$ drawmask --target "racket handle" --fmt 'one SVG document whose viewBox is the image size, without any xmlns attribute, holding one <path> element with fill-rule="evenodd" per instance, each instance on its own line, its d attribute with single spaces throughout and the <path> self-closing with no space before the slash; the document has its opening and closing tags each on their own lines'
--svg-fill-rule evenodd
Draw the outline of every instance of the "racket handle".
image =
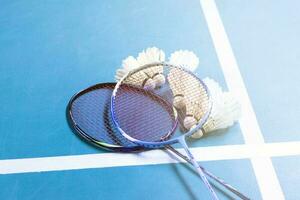
<svg viewBox="0 0 300 200">
<path fill-rule="evenodd" d="M 235 188 L 219 177 L 215 176 L 215 175 L 208 171 L 202 166 L 199 165 L 203 172 L 208 176 L 213 179 L 220 184 L 233 193 L 239 197 L 243 200 L 249 200 L 251 199 L 240 192 Z M 165 147 L 166 149 L 171 151 L 178 156 L 189 163 L 192 164 L 189 158 L 188 157 L 183 155 L 170 145 L 166 145 Z"/>
<path fill-rule="evenodd" d="M 196 161 L 194 157 L 190 151 L 187 145 L 184 137 L 183 137 L 179 139 L 179 142 L 183 147 L 186 152 L 188 157 L 190 160 L 190 161 L 195 168 L 198 174 L 201 178 L 203 182 L 209 191 L 210 191 L 212 199 L 215 200 L 219 200 L 219 199 L 216 194 L 212 187 L 208 181 L 203 171 L 199 165 Z"/>
</svg>

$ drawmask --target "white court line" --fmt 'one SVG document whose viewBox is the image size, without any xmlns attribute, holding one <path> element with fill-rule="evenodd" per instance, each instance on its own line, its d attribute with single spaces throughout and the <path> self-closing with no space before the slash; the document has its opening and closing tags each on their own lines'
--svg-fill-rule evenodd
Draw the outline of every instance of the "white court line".
<svg viewBox="0 0 300 200">
<path fill-rule="evenodd" d="M 176 163 L 180 160 L 172 159 L 166 152 L 159 150 L 153 150 L 148 152 L 138 153 L 109 153 L 93 154 L 70 156 L 44 157 L 38 158 L 11 159 L 5 160 L 0 160 L 0 174 L 10 174 L 19 173 L 38 172 L 56 171 L 67 170 L 84 169 L 97 168 L 118 167 L 129 166 L 150 165 Z M 283 156 L 300 155 L 300 141 L 298 142 L 274 143 L 254 145 L 255 144 L 241 145 L 215 146 L 207 147 L 202 147 L 192 148 L 191 150 L 198 162 L 199 161 L 228 160 L 237 159 L 245 159 L 249 158 L 262 159 L 269 157 Z M 185 155 L 183 149 L 179 149 L 180 152 Z"/>
<path fill-rule="evenodd" d="M 238 99 L 242 103 L 243 116 L 240 121 L 240 125 L 244 138 L 246 144 L 263 144 L 264 142 L 263 136 L 260 129 L 249 97 L 241 75 L 233 52 L 224 27 L 214 0 L 200 0 L 202 8 L 216 51 L 218 58 L 226 80 L 229 89 Z M 275 171 L 270 158 L 266 158 L 260 159 L 255 158 L 251 160 L 258 184 L 261 190 L 262 198 L 267 200 L 272 199 L 285 199 Z"/>
</svg>

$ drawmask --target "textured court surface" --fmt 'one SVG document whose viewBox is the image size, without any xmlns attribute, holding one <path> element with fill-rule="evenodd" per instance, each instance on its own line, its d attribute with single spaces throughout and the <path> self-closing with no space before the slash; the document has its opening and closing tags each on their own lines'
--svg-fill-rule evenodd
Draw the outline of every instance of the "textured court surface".
<svg viewBox="0 0 300 200">
<path fill-rule="evenodd" d="M 300 6 L 299 1 L 259 1 L 199 0 L 125 1 L 5 1 L 0 1 L 0 113 L 0 199 L 175 199 L 209 199 L 209 195 L 201 182 L 188 165 L 169 158 L 167 154 L 159 151 L 138 155 L 114 155 L 88 145 L 72 133 L 67 124 L 65 114 L 66 105 L 74 93 L 95 83 L 113 81 L 114 73 L 125 57 L 136 54 L 146 47 L 156 46 L 163 49 L 167 55 L 178 49 L 188 49 L 193 51 L 200 57 L 200 66 L 197 71 L 198 75 L 203 78 L 209 76 L 219 81 L 222 86 L 231 90 L 241 100 L 243 107 L 243 120 L 228 131 L 220 131 L 191 144 L 198 160 L 206 168 L 238 188 L 253 199 L 280 199 L 295 200 L 300 199 L 300 135 L 298 127 L 300 116 L 299 64 Z M 217 191 L 221 199 L 235 199 L 228 192 Z"/>
</svg>

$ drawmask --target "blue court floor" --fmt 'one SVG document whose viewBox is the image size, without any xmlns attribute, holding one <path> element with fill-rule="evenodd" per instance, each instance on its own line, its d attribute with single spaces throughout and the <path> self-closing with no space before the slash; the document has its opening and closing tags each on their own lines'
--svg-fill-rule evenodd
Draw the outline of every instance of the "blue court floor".
<svg viewBox="0 0 300 200">
<path fill-rule="evenodd" d="M 130 55 L 136 55 L 145 48 L 155 46 L 164 50 L 167 56 L 178 49 L 186 49 L 195 52 L 200 60 L 200 66 L 197 70 L 198 77 L 203 78 L 209 76 L 236 95 L 243 107 L 243 116 L 239 123 L 225 131 L 218 131 L 190 144 L 199 162 L 207 169 L 225 180 L 253 199 L 276 200 L 300 200 L 300 135 L 298 126 L 300 118 L 300 78 L 300 38 L 300 2 L 291 0 L 283 1 L 260 0 L 246 1 L 214 0 L 169 0 L 153 1 L 147 0 L 135 1 L 83 0 L 67 1 L 50 0 L 42 1 L 13 1 L 1 0 L 0 5 L 0 157 L 0 200 L 61 199 L 175 199 L 210 199 L 209 194 L 200 180 L 189 165 L 171 158 L 162 151 L 158 151 L 135 155 L 119 155 L 96 148 L 79 139 L 70 129 L 67 123 L 65 113 L 67 104 L 72 95 L 78 91 L 96 83 L 114 81 L 114 74 L 124 58 Z M 216 191 L 221 199 L 238 199 L 218 185 Z"/>
</svg>

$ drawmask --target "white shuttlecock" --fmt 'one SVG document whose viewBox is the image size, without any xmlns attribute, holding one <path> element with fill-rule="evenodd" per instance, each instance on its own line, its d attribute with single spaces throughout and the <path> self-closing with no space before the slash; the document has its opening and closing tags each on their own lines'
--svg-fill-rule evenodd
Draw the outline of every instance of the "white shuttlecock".
<svg viewBox="0 0 300 200">
<path fill-rule="evenodd" d="M 169 63 L 172 64 L 179 66 L 181 66 L 191 71 L 195 71 L 197 68 L 199 64 L 199 59 L 192 51 L 184 50 L 180 50 L 172 53 L 169 59 Z"/>
<path fill-rule="evenodd" d="M 147 48 L 147 49 L 139 53 L 137 59 L 136 59 L 140 66 L 145 65 L 151 63 L 157 62 L 161 62 L 165 61 L 165 54 L 162 50 L 157 48 L 158 47 L 150 47 L 152 48 Z"/>
<path fill-rule="evenodd" d="M 208 103 L 207 99 L 201 102 L 197 102 L 197 100 L 195 99 L 207 98 L 205 97 L 201 97 L 201 93 L 202 95 L 203 93 L 202 91 L 196 98 L 195 95 L 194 93 L 193 97 L 189 97 L 188 95 L 184 98 L 188 99 L 186 101 L 186 116 L 183 121 L 183 126 L 184 124 L 185 129 L 190 130 L 194 128 L 197 124 L 198 122 L 206 112 L 207 110 Z"/>
<path fill-rule="evenodd" d="M 118 81 L 124 77 L 127 73 L 134 69 L 135 69 L 139 67 L 139 63 L 138 62 L 133 56 L 130 56 L 128 57 L 122 61 L 122 68 L 117 69 L 115 76 L 116 81 Z"/>
<path fill-rule="evenodd" d="M 186 75 L 181 72 L 182 70 L 180 69 L 175 68 L 171 69 L 167 76 L 168 82 L 172 92 L 173 96 L 173 106 L 178 109 L 182 109 L 186 107 L 186 100 L 184 95 L 185 89 L 188 85 L 187 81 L 183 81 L 183 82 L 177 80 L 184 80 L 184 76 Z"/>
<path fill-rule="evenodd" d="M 223 108 L 220 108 L 220 105 L 222 105 L 223 98 L 222 93 L 223 95 L 223 91 L 221 87 L 216 81 L 212 79 L 207 77 L 208 78 L 204 78 L 203 81 L 206 85 L 207 86 L 210 93 L 210 97 L 212 102 L 212 109 L 209 117 L 206 123 L 207 124 L 212 120 L 212 116 L 214 112 L 218 110 Z M 199 138 L 203 136 L 203 133 L 204 127 L 203 125 L 203 129 L 197 131 L 190 137 L 195 138 Z"/>
<path fill-rule="evenodd" d="M 155 47 L 150 47 L 152 48 L 148 48 L 144 51 L 140 52 L 137 58 L 137 60 L 140 66 L 141 66 L 152 63 L 159 62 L 164 62 L 165 60 L 165 54 L 162 50 Z M 163 74 L 163 66 L 156 66 L 158 67 L 154 67 L 147 69 L 149 70 L 144 70 L 145 73 L 154 80 L 156 87 L 158 87 L 162 86 L 165 82 L 165 77 Z"/>
<path fill-rule="evenodd" d="M 131 77 L 126 80 L 127 83 L 135 85 L 144 87 L 145 89 L 152 90 L 155 88 L 155 81 L 150 77 L 146 74 L 142 72 L 138 72 L 134 74 L 130 76 Z M 139 67 L 139 63 L 138 62 L 134 57 L 130 56 L 123 60 L 122 64 L 122 68 L 118 69 L 115 76 L 116 79 L 119 80 L 132 70 Z"/>
<path fill-rule="evenodd" d="M 191 51 L 185 50 L 181 50 L 173 52 L 169 58 L 169 63 L 178 66 L 184 67 L 184 68 L 189 70 L 190 71 L 195 71 L 199 64 L 199 60 L 197 56 Z M 170 85 L 172 91 L 174 96 L 173 103 L 174 107 L 178 109 L 182 109 L 186 107 L 187 102 L 183 94 L 186 89 L 185 88 L 189 87 L 187 83 L 178 83 L 175 77 L 174 82 L 172 77 L 180 76 L 181 73 L 177 73 L 177 70 L 174 69 L 174 70 L 170 72 L 168 78 Z M 180 77 L 178 78 L 182 79 L 185 77 Z M 189 122 L 186 123 L 189 124 Z"/>
<path fill-rule="evenodd" d="M 230 92 L 223 92 L 222 89 L 217 82 L 216 83 L 213 79 L 207 78 L 204 81 L 210 91 L 212 103 L 212 109 L 209 117 L 207 122 L 204 125 L 201 130 L 199 130 L 190 137 L 194 138 L 198 138 L 202 137 L 204 133 L 208 133 L 214 131 L 227 128 L 231 126 L 240 118 L 241 114 L 241 107 L 239 103 Z"/>
<path fill-rule="evenodd" d="M 151 47 L 139 53 L 137 58 L 135 59 L 134 57 L 130 56 L 124 60 L 123 59 L 122 68 L 118 69 L 115 76 L 116 81 L 118 81 L 122 78 L 129 72 L 132 70 L 144 65 L 156 62 L 164 62 L 165 60 L 165 55 L 163 51 L 162 50 L 155 47 Z M 145 73 L 145 78 L 144 76 L 140 75 L 134 78 L 138 78 L 142 79 L 142 83 L 145 79 L 146 78 L 152 80 L 148 80 L 144 83 L 148 82 L 151 87 L 155 84 L 155 87 L 159 87 L 163 85 L 166 81 L 164 76 L 163 73 L 163 67 L 161 66 L 156 66 L 158 67 L 153 67 L 143 71 L 144 75 Z M 139 82 L 141 81 L 136 81 Z"/>
</svg>

